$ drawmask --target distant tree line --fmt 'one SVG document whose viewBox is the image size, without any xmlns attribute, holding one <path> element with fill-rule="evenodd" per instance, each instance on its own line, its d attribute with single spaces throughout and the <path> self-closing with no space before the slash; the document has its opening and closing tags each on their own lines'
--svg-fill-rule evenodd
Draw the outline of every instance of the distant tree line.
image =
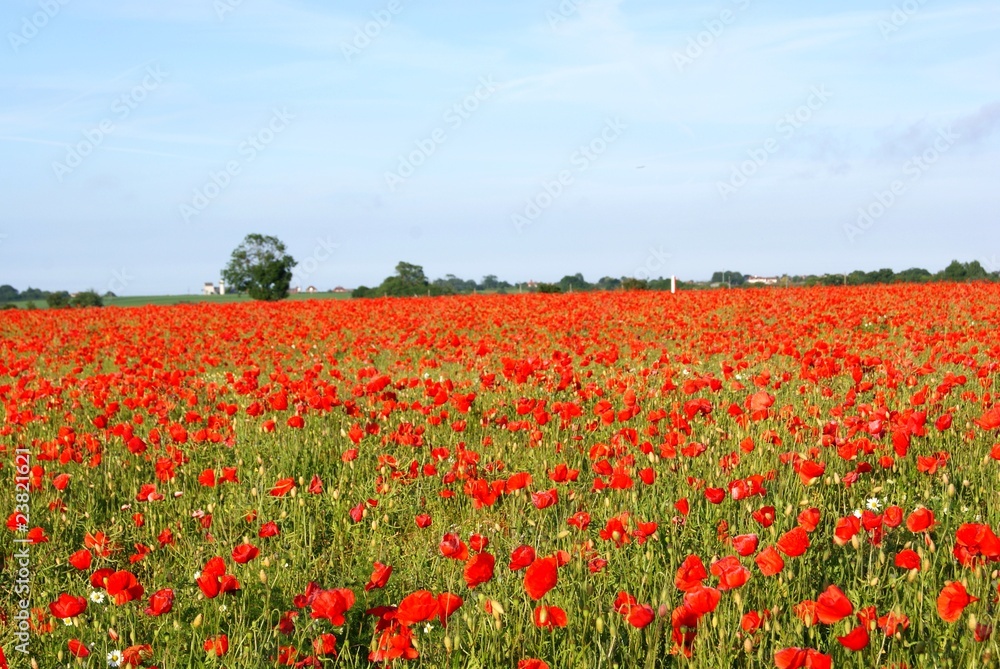
<svg viewBox="0 0 1000 669">
<path fill-rule="evenodd" d="M 377 287 L 360 286 L 352 292 L 352 297 L 421 296 L 431 296 L 465 294 L 484 292 L 501 294 L 516 292 L 563 293 L 596 291 L 629 290 L 669 290 L 671 282 L 669 278 L 652 279 L 648 280 L 625 277 L 620 278 L 604 277 L 595 283 L 587 282 L 581 273 L 564 276 L 560 281 L 553 283 L 524 282 L 515 284 L 498 279 L 495 275 L 485 275 L 481 281 L 465 280 L 450 274 L 432 281 L 427 278 L 422 266 L 401 261 L 396 267 L 396 274 L 387 278 Z M 686 286 L 682 282 L 678 282 L 678 288 Z"/>
<path fill-rule="evenodd" d="M 396 267 L 396 274 L 385 279 L 378 287 L 361 286 L 353 291 L 352 297 L 419 296 L 432 296 L 464 294 L 479 292 L 507 293 L 516 292 L 564 293 L 598 291 L 633 290 L 665 291 L 671 288 L 671 278 L 641 279 L 630 277 L 617 278 L 606 276 L 593 283 L 587 281 L 581 273 L 565 276 L 557 282 L 525 282 L 513 284 L 488 274 L 479 282 L 463 279 L 451 274 L 435 280 L 428 279 L 422 266 L 401 261 Z M 956 260 L 936 274 L 921 268 L 913 268 L 897 272 L 887 268 L 870 272 L 856 271 L 846 274 L 801 275 L 779 277 L 780 285 L 814 286 L 819 285 L 856 285 L 902 283 L 993 281 L 1000 281 L 1000 272 L 989 273 L 978 261 L 964 263 Z M 719 284 L 726 284 L 732 287 L 749 287 L 758 285 L 747 280 L 753 276 L 737 271 L 718 271 L 713 273 L 710 282 L 694 282 L 676 281 L 679 290 L 705 288 Z"/>
<path fill-rule="evenodd" d="M 43 301 L 51 308 L 88 307 L 103 307 L 103 298 L 96 291 L 90 290 L 72 294 L 67 291 L 46 291 L 31 287 L 21 292 L 9 284 L 0 285 L 0 309 L 7 309 L 18 308 L 15 302 L 27 302 L 26 308 L 33 308 L 37 306 L 34 302 Z M 104 297 L 113 297 L 113 293 L 106 293 Z"/>
<path fill-rule="evenodd" d="M 779 277 L 781 284 L 813 286 L 818 285 L 860 285 L 906 283 L 922 283 L 940 281 L 949 282 L 1000 281 L 1000 272 L 988 272 L 979 261 L 964 262 L 953 260 L 947 267 L 937 273 L 921 268 L 912 268 L 897 272 L 889 268 L 885 268 L 868 272 L 858 270 L 845 274 L 801 275 Z M 711 283 L 716 284 L 726 283 L 733 287 L 752 285 L 747 281 L 752 277 L 736 271 L 719 271 L 712 274 Z"/>
<path fill-rule="evenodd" d="M 921 283 L 938 281 L 953 282 L 986 281 L 1000 281 L 1000 272 L 989 273 L 978 261 L 962 263 L 955 259 L 944 269 L 936 273 L 922 268 L 912 268 L 898 272 L 888 268 L 867 272 L 857 270 L 847 274 L 799 275 L 780 277 L 780 282 L 795 285 L 856 285 L 902 283 Z M 734 287 L 748 285 L 751 276 L 735 271 L 717 271 L 712 274 L 711 284 L 728 284 Z"/>
</svg>

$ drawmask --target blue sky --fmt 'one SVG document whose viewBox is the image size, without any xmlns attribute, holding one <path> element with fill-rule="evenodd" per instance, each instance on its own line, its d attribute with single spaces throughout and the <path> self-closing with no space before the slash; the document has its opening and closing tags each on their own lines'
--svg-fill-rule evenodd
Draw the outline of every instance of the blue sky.
<svg viewBox="0 0 1000 669">
<path fill-rule="evenodd" d="M 1000 6 L 993 0 L 811 3 L 746 0 L 690 3 L 585 0 L 481 2 L 386 0 L 334 4 L 312 0 L 6 0 L 0 10 L 0 201 L 0 282 L 24 288 L 113 290 L 119 294 L 187 293 L 216 278 L 233 248 L 251 231 L 278 235 L 300 262 L 295 283 L 323 288 L 377 284 L 401 259 L 422 265 L 429 276 L 553 280 L 579 271 L 592 281 L 602 276 L 668 275 L 705 280 L 716 268 L 763 274 L 814 273 L 921 266 L 937 271 L 955 257 L 1000 270 Z"/>
</svg>

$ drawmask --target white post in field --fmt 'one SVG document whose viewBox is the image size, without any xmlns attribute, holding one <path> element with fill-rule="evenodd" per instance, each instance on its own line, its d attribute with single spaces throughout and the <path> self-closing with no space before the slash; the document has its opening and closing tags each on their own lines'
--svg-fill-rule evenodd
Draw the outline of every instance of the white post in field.
<svg viewBox="0 0 1000 669">
<path fill-rule="evenodd" d="M 671 293 L 674 294 L 676 293 L 676 276 L 672 275 L 671 278 Z"/>
</svg>

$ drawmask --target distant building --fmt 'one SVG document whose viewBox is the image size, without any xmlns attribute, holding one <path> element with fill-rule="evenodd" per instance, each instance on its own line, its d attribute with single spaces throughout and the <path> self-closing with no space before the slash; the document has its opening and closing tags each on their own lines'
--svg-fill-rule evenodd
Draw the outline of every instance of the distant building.
<svg viewBox="0 0 1000 669">
<path fill-rule="evenodd" d="M 290 288 L 289 293 L 292 294 L 296 294 L 300 293 L 300 287 L 297 286 L 295 287 Z"/>
<path fill-rule="evenodd" d="M 206 282 L 203 287 L 203 295 L 225 295 L 226 293 L 224 281 L 220 279 L 219 285 L 217 286 L 210 282 Z"/>
<path fill-rule="evenodd" d="M 752 275 L 746 278 L 746 283 L 751 284 L 774 285 L 778 285 L 780 278 L 778 277 L 764 277 Z"/>
<path fill-rule="evenodd" d="M 308 286 L 305 292 L 308 293 L 316 293 L 317 291 L 316 287 L 314 286 Z"/>
<path fill-rule="evenodd" d="M 348 292 L 348 290 L 342 286 L 338 286 L 331 291 L 334 293 L 342 294 Z"/>
</svg>

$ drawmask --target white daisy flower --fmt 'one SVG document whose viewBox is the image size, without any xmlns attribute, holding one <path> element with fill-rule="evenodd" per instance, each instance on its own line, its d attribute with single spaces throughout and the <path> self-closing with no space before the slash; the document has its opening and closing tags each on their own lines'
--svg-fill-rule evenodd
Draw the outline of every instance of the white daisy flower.
<svg viewBox="0 0 1000 669">
<path fill-rule="evenodd" d="M 875 497 L 867 499 L 866 508 L 873 512 L 878 512 L 881 507 L 881 503 L 879 499 Z"/>
<path fill-rule="evenodd" d="M 96 604 L 103 604 L 105 600 L 105 594 L 103 591 L 95 590 L 89 594 L 90 601 Z"/>
<path fill-rule="evenodd" d="M 112 650 L 107 655 L 107 662 L 108 666 L 113 667 L 119 667 L 123 660 L 123 655 L 121 651 L 117 650 Z"/>
</svg>

